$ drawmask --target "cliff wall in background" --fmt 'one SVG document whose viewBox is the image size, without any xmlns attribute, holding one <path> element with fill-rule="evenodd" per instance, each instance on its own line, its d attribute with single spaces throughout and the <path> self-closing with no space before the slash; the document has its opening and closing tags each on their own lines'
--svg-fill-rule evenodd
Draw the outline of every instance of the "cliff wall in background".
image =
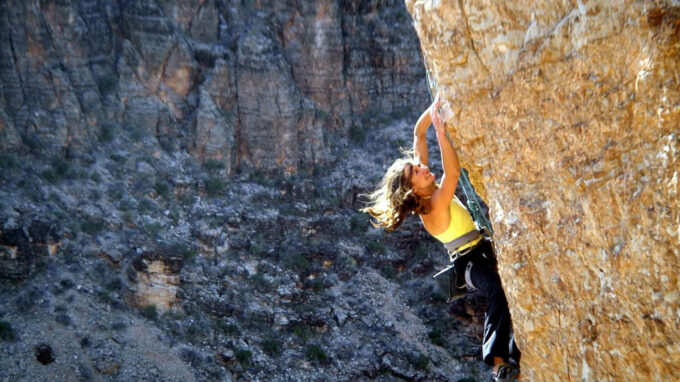
<svg viewBox="0 0 680 382">
<path fill-rule="evenodd" d="M 407 0 L 432 78 L 448 103 L 446 114 L 449 130 L 455 133 L 461 157 L 481 176 L 498 241 L 501 275 L 509 300 L 516 333 L 523 352 L 522 375 L 526 381 L 563 381 L 674 380 L 680 378 L 677 362 L 680 358 L 680 316 L 678 168 L 680 104 L 680 4 L 676 1 L 562 1 L 558 2 L 432 1 Z"/>
<path fill-rule="evenodd" d="M 133 1 L 86 0 L 77 2 L 4 1 L 0 24 L 0 150 L 74 151 L 100 144 L 98 138 L 122 131 L 153 149 L 186 150 L 199 160 L 212 159 L 224 161 L 229 172 L 241 167 L 292 173 L 326 162 L 328 134 L 346 135 L 352 125 L 369 128 L 379 114 L 401 113 L 428 102 L 417 37 L 410 26 L 411 20 L 401 1 L 229 1 L 225 0 Z"/>
</svg>

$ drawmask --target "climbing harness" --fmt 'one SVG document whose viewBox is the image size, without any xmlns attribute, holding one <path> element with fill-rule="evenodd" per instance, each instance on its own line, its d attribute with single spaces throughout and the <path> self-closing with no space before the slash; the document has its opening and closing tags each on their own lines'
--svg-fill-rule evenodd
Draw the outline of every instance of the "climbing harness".
<svg viewBox="0 0 680 382">
<path fill-rule="evenodd" d="M 490 235 L 477 231 L 473 231 L 453 241 L 458 241 L 463 238 L 472 239 L 465 241 L 461 240 L 463 246 L 477 239 L 481 239 L 471 246 L 460 250 L 456 249 L 448 251 L 450 262 L 448 266 L 437 273 L 433 277 L 434 279 L 444 275 L 448 275 L 448 302 L 454 301 L 465 296 L 468 288 L 476 289 L 472 282 L 470 273 L 475 261 L 481 260 L 488 263 L 495 264 L 496 260 L 494 243 Z M 482 245 L 487 245 L 489 249 L 485 249 L 479 253 L 473 254 L 472 252 Z"/>
</svg>

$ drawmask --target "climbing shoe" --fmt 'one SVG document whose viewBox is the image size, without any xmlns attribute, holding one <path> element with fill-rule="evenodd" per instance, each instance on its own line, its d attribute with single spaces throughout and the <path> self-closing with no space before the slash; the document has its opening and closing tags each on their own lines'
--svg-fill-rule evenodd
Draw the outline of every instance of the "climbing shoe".
<svg viewBox="0 0 680 382">
<path fill-rule="evenodd" d="M 516 365 L 505 363 L 501 363 L 493 374 L 494 380 L 496 382 L 513 382 L 517 381 L 519 374 L 519 367 Z"/>
</svg>

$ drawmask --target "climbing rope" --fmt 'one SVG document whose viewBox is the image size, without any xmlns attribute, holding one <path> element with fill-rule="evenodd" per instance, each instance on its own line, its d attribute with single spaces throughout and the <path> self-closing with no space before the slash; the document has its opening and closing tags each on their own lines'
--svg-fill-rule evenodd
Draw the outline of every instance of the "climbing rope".
<svg viewBox="0 0 680 382">
<path fill-rule="evenodd" d="M 462 169 L 459 179 L 459 183 L 467 200 L 467 207 L 473 218 L 480 230 L 486 230 L 489 235 L 493 235 L 493 230 L 490 222 L 486 214 L 482 212 L 480 206 L 482 202 L 473 187 L 468 176 L 468 172 L 466 169 Z M 426 69 L 426 77 L 428 84 L 428 91 L 432 102 L 434 99 L 432 90 L 437 88 L 436 84 L 431 76 L 431 72 L 423 54 L 422 54 Z"/>
</svg>

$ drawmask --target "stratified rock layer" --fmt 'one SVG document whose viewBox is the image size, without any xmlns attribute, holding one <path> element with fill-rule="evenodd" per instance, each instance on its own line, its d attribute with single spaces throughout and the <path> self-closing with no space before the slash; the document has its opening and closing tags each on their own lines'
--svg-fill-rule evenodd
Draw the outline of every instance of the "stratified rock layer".
<svg viewBox="0 0 680 382">
<path fill-rule="evenodd" d="M 134 305 L 140 307 L 153 306 L 160 310 L 165 311 L 174 307 L 177 305 L 177 290 L 180 283 L 180 278 L 179 274 L 183 264 L 183 259 L 181 255 L 173 252 L 164 253 L 152 251 L 143 253 L 136 258 L 128 269 L 129 293 L 129 301 Z"/>
<path fill-rule="evenodd" d="M 407 0 L 432 78 L 447 103 L 445 114 L 449 130 L 455 133 L 458 150 L 471 169 L 481 175 L 498 242 L 501 275 L 511 307 L 516 335 L 523 351 L 522 374 L 526 381 L 604 381 L 637 380 L 663 381 L 680 379 L 680 317 L 678 171 L 680 103 L 680 9 L 676 2 L 608 1 L 569 2 L 421 1 Z"/>
<path fill-rule="evenodd" d="M 312 2 L 219 0 L 139 1 L 87 0 L 72 2 L 5 1 L 0 16 L 0 150 L 62 153 L 83 151 L 129 134 L 152 152 L 161 148 L 169 152 L 185 150 L 201 161 L 221 161 L 229 172 L 253 168 L 267 172 L 290 173 L 308 171 L 331 160 L 328 145 L 336 135 L 346 135 L 351 126 L 369 127 L 380 115 L 404 115 L 426 104 L 426 92 L 418 41 L 403 3 L 395 0 L 374 2 L 326 0 Z"/>
</svg>

